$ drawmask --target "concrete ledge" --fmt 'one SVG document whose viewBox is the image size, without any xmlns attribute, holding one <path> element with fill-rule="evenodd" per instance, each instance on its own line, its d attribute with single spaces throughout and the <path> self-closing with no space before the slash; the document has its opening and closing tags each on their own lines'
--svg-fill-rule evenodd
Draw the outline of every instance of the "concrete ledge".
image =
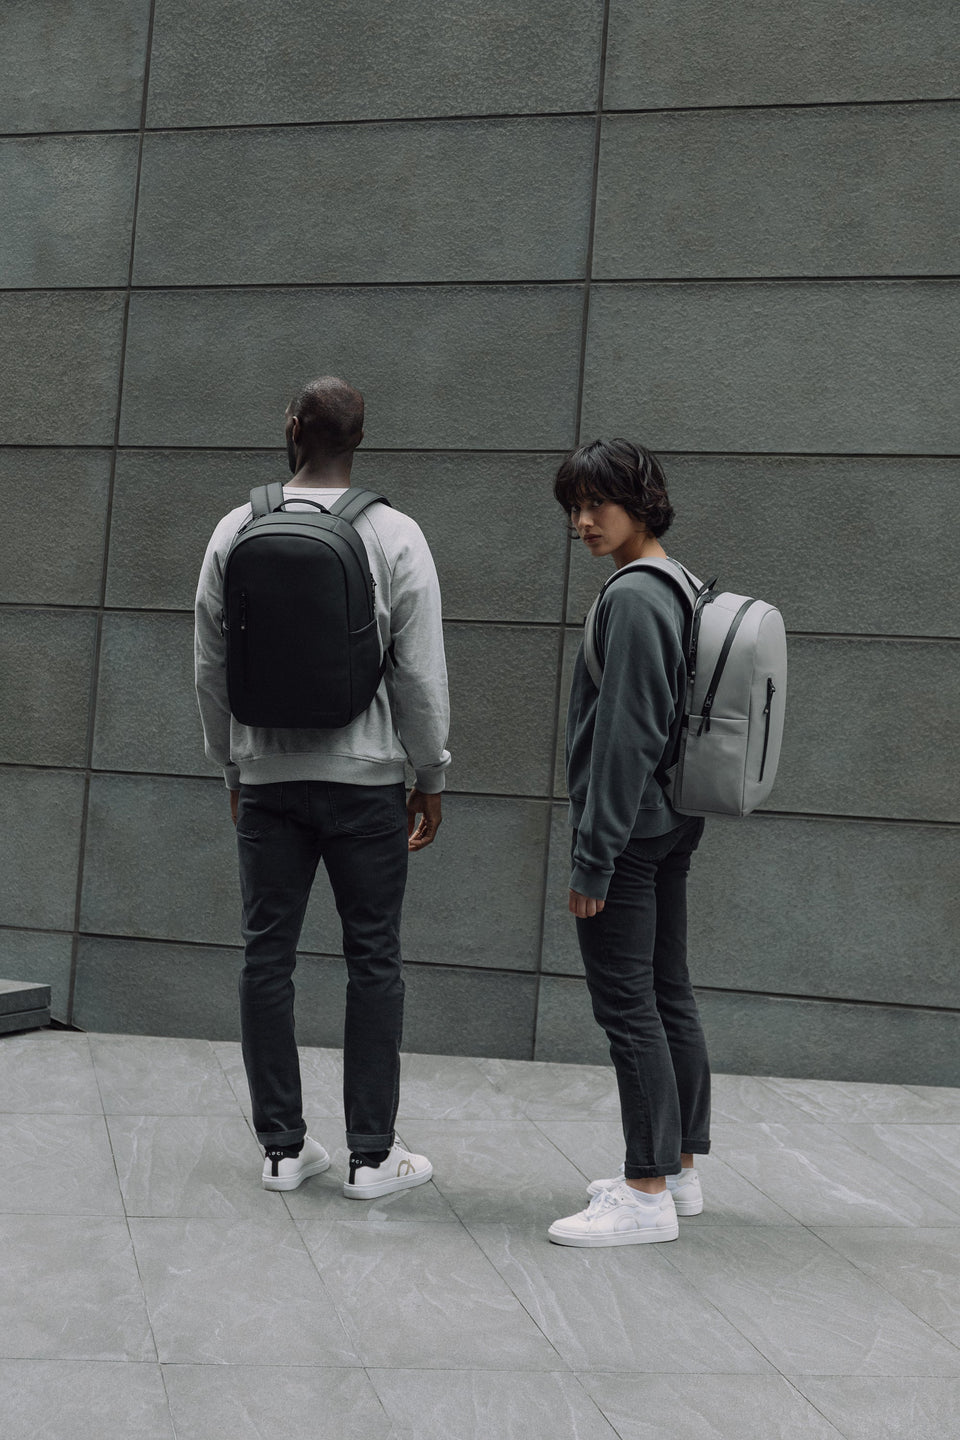
<svg viewBox="0 0 960 1440">
<path fill-rule="evenodd" d="M 51 989 L 50 985 L 23 981 L 0 980 L 0 1034 L 46 1026 L 50 1023 Z"/>
</svg>

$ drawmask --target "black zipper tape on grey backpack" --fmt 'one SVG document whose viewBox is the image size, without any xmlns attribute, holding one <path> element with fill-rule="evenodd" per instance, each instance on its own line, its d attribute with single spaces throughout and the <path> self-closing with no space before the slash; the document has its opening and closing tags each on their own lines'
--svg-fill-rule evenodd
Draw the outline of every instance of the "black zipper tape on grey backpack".
<svg viewBox="0 0 960 1440">
<path fill-rule="evenodd" d="M 720 680 L 732 645 L 746 612 L 756 601 L 748 598 L 737 613 L 728 630 L 712 677 L 703 704 L 701 722 L 697 732 L 698 736 L 702 734 L 705 728 L 709 733 L 710 725 L 710 714 Z"/>
<path fill-rule="evenodd" d="M 763 713 L 765 720 L 764 738 L 758 783 L 763 780 L 770 733 L 772 699 L 776 689 L 772 677 L 767 678 L 767 695 L 766 704 Z"/>
</svg>

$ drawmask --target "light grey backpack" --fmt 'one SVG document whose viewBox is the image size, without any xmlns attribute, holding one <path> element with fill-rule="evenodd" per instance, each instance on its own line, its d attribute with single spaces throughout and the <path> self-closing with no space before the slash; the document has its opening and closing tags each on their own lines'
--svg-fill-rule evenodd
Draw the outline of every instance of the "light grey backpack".
<svg viewBox="0 0 960 1440">
<path fill-rule="evenodd" d="M 691 815 L 746 815 L 765 801 L 774 784 L 782 740 L 787 668 L 785 628 L 779 610 L 765 602 L 729 592 L 714 593 L 715 580 L 704 585 L 675 560 L 651 558 L 626 564 L 607 580 L 585 620 L 584 658 L 589 674 L 599 689 L 603 665 L 596 646 L 595 617 L 600 600 L 611 584 L 633 569 L 650 569 L 664 575 L 683 597 L 688 616 L 684 641 L 687 664 L 687 684 L 682 713 L 657 776 L 674 810 Z"/>
</svg>

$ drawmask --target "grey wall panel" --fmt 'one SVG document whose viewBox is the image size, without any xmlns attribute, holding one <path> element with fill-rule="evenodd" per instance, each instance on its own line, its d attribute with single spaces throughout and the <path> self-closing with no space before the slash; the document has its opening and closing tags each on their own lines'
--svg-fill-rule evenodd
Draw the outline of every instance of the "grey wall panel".
<svg viewBox="0 0 960 1440">
<path fill-rule="evenodd" d="M 780 608 L 790 631 L 960 636 L 960 609 L 948 599 L 960 589 L 960 556 L 953 532 L 960 504 L 960 462 L 947 458 L 704 456 L 663 456 L 670 497 L 678 515 L 665 540 L 668 550 L 706 580 L 718 574 L 721 588 L 762 597 Z M 567 619 L 579 624 L 613 562 L 597 562 L 579 541 L 572 548 Z M 629 433 L 643 441 L 643 431 Z"/>
<path fill-rule="evenodd" d="M 26 0 L 7 0 L 0 11 L 0 131 L 19 133 L 50 130 L 136 128 L 140 118 L 150 0 L 87 0 L 80 6 L 69 0 L 45 0 L 41 6 Z"/>
<path fill-rule="evenodd" d="M 780 771 L 765 809 L 913 819 L 960 821 L 960 767 L 949 749 L 954 717 L 960 708 L 960 649 L 956 642 L 793 638 L 789 643 L 786 721 Z"/>
<path fill-rule="evenodd" d="M 950 0 L 919 0 L 907 7 L 895 0 L 879 0 L 868 5 L 837 5 L 834 0 L 804 0 L 803 6 L 743 4 L 741 0 L 694 0 L 679 7 L 668 0 L 652 0 L 640 7 L 629 0 L 612 0 L 604 96 L 605 106 L 616 109 L 880 100 L 950 97 L 956 96 L 955 54 L 960 34 L 957 11 Z"/>
<path fill-rule="evenodd" d="M 571 869 L 571 847 L 572 831 L 569 824 L 567 804 L 552 806 L 550 841 L 540 967 L 543 974 L 582 976 L 584 972 L 577 937 L 576 921 L 568 909 L 569 886 Z"/>
<path fill-rule="evenodd" d="M 404 1049 L 410 1052 L 524 1059 L 532 1058 L 537 992 L 536 976 L 512 973 L 456 970 L 451 968 L 410 966 L 405 971 L 406 996 L 404 1018 Z M 403 1078 L 401 1069 L 401 1118 L 403 1111 Z"/>
<path fill-rule="evenodd" d="M 444 795 L 444 820 L 437 839 L 429 848 L 411 855 L 403 916 L 402 950 L 408 962 L 521 971 L 536 970 L 539 948 L 541 904 L 547 844 L 546 807 L 533 801 L 483 799 Z M 333 954 L 341 950 L 341 933 L 328 882 L 321 869 L 314 887 L 303 930 L 302 949 L 306 952 Z"/>
<path fill-rule="evenodd" d="M 948 281 L 784 282 L 596 285 L 592 288 L 582 435 L 642 433 L 650 448 L 726 451 L 953 454 L 960 450 L 960 424 L 954 399 L 960 380 L 960 364 L 954 338 L 960 318 L 960 288 Z"/>
<path fill-rule="evenodd" d="M 769 997 L 698 989 L 697 997 L 713 1071 L 720 1073 L 772 1075 L 898 1084 L 957 1085 L 960 1081 L 957 1058 L 960 1047 L 960 1017 L 956 1012 Z M 555 977 L 541 978 L 535 1059 L 572 1063 L 609 1064 L 608 1040 L 593 1018 L 585 981 Z"/>
<path fill-rule="evenodd" d="M 50 985 L 51 989 L 51 1013 L 54 1019 L 64 1020 L 68 1012 L 73 937 L 69 934 L 19 929 L 0 929 L 0 976 L 8 980 Z"/>
<path fill-rule="evenodd" d="M 609 117 L 604 121 L 593 275 L 608 278 L 954 274 L 957 256 L 956 218 L 960 187 L 952 157 L 960 144 L 960 105 L 945 104 L 708 111 Z"/>
<path fill-rule="evenodd" d="M 960 1006 L 956 948 L 960 925 L 960 896 L 956 882 L 960 857 L 960 830 L 956 827 L 758 817 L 709 821 L 692 869 L 689 889 L 691 970 L 696 982 L 711 987 L 949 1007 Z"/>
<path fill-rule="evenodd" d="M 139 284 L 344 283 L 455 280 L 560 280 L 581 278 L 586 262 L 594 141 L 592 118 L 520 119 L 151 134 L 145 140 L 138 220 L 135 282 Z"/>
<path fill-rule="evenodd" d="M 74 919 L 84 786 L 82 774 L 22 768 L 0 768 L 0 812 L 4 819 L 0 831 L 0 915 L 7 926 L 72 930 Z"/>
<path fill-rule="evenodd" d="M 239 949 L 181 945 L 81 935 L 78 951 L 74 1021 L 80 1028 L 112 1033 L 232 1040 L 239 1040 L 237 982 L 243 955 Z"/>
<path fill-rule="evenodd" d="M 0 234 L 0 286 L 7 288 L 53 286 L 110 286 L 127 284 L 137 169 L 138 139 L 133 135 L 110 135 L 0 140 L 0 190 L 5 196 L 5 222 Z"/>
<path fill-rule="evenodd" d="M 283 0 L 267 0 L 252 11 L 246 0 L 159 0 L 155 24 L 148 124 L 246 124 L 447 115 L 592 110 L 596 103 L 603 7 L 600 0 L 517 6 L 506 1 L 442 11 L 422 0 L 402 0 L 388 9 L 373 11 L 360 0 L 303 0 L 293 27 Z M 315 54 L 322 56 L 322 84 L 310 80 Z"/>
<path fill-rule="evenodd" d="M 114 607 L 192 610 L 206 545 L 218 521 L 231 510 L 247 501 L 252 487 L 289 478 L 285 455 L 277 452 L 159 451 L 120 451 L 117 460 L 116 481 L 112 508 L 106 603 Z M 282 414 L 275 427 L 282 440 Z"/>
<path fill-rule="evenodd" d="M 565 630 L 563 638 L 563 665 L 560 691 L 558 701 L 558 718 L 553 785 L 553 794 L 558 797 L 566 797 L 566 787 L 565 760 L 566 750 L 566 719 L 576 657 L 582 641 L 583 632 L 582 627 Z"/>
<path fill-rule="evenodd" d="M 4 396 L 1 441 L 6 444 L 110 445 L 113 441 L 124 299 L 119 293 L 83 292 L 0 293 L 0 332 L 6 337 L 0 364 L 0 389 Z"/>
<path fill-rule="evenodd" d="M 94 738 L 93 764 L 96 769 L 172 774 L 222 776 L 222 770 L 204 756 L 202 731 L 194 689 L 192 615 L 124 614 L 109 613 L 104 615 Z"/>
<path fill-rule="evenodd" d="M 91 782 L 80 929 L 88 933 L 204 942 L 219 945 L 233 943 L 238 937 L 240 906 L 235 839 L 226 788 L 217 780 L 93 775 Z"/>
<path fill-rule="evenodd" d="M 352 477 L 355 483 L 382 490 L 395 506 L 414 516 L 424 531 L 437 564 L 445 618 L 459 620 L 517 620 L 558 622 L 562 613 L 565 554 L 564 532 L 551 491 L 556 455 L 443 453 L 435 454 L 367 452 L 361 448 L 356 457 Z"/>
<path fill-rule="evenodd" d="M 124 445 L 275 446 L 286 404 L 306 380 L 321 373 L 339 374 L 364 390 L 367 403 L 367 443 L 376 448 L 563 448 L 571 439 L 582 301 L 579 286 L 410 287 L 396 288 L 163 291 L 134 293 L 131 304 L 121 436 Z"/>
<path fill-rule="evenodd" d="M 445 641 L 451 700 L 451 727 L 449 747 L 454 759 L 447 781 L 456 790 L 541 795 L 548 793 L 553 761 L 553 723 L 560 636 L 560 629 L 451 623 L 446 626 Z"/>
<path fill-rule="evenodd" d="M 594 1019 L 585 980 L 544 976 L 540 980 L 536 1038 L 534 1056 L 535 1060 L 602 1065 L 610 1065 L 609 1046 L 605 1035 Z"/>
<path fill-rule="evenodd" d="M 96 605 L 100 596 L 110 464 L 109 452 L 0 448 L 0 503 L 5 522 L 0 527 L 0 601 L 40 604 Z"/>
<path fill-rule="evenodd" d="M 413 516 L 425 532 L 437 565 L 447 619 L 558 621 L 561 615 L 565 541 L 548 481 L 555 462 L 554 455 L 371 452 L 358 451 L 352 477 L 355 483 L 383 491 L 395 506 Z M 112 512 L 107 601 L 110 606 L 192 609 L 204 548 L 219 518 L 246 500 L 251 486 L 288 478 L 286 459 L 280 452 L 120 451 Z M 20 482 L 4 477 L 4 452 L 0 452 L 0 494 Z"/>
<path fill-rule="evenodd" d="M 45 765 L 83 766 L 86 761 L 87 734 L 97 630 L 97 617 L 84 612 L 0 609 L 0 761 Z"/>
<path fill-rule="evenodd" d="M 957 1086 L 960 1082 L 960 1013 L 947 1011 L 835 1003 L 710 992 L 697 993 L 713 1069 L 720 1072 L 913 1085 Z"/>
</svg>

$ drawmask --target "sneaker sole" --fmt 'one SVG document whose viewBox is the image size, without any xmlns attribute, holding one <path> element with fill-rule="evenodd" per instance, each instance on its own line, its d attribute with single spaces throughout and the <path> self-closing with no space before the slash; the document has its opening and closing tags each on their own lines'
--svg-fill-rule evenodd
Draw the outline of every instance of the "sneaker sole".
<svg viewBox="0 0 960 1440">
<path fill-rule="evenodd" d="M 679 1238 L 679 1226 L 670 1229 L 654 1231 L 651 1230 L 591 1236 L 566 1234 L 554 1231 L 552 1227 L 547 1232 L 550 1241 L 557 1244 L 580 1248 L 594 1248 L 633 1244 L 668 1242 Z"/>
<path fill-rule="evenodd" d="M 322 1173 L 329 1169 L 331 1162 L 329 1158 L 325 1161 L 313 1162 L 302 1169 L 299 1175 L 286 1178 L 267 1176 L 262 1176 L 262 1188 L 273 1191 L 287 1191 L 295 1189 L 306 1179 L 314 1175 Z"/>
<path fill-rule="evenodd" d="M 361 1200 L 372 1199 L 387 1194 L 421 1185 L 429 1181 L 433 1175 L 433 1168 L 431 1164 L 427 1171 L 365 1185 L 364 1186 L 352 1185 L 347 1181 L 343 1181 L 343 1193 L 346 1198 Z"/>
</svg>

